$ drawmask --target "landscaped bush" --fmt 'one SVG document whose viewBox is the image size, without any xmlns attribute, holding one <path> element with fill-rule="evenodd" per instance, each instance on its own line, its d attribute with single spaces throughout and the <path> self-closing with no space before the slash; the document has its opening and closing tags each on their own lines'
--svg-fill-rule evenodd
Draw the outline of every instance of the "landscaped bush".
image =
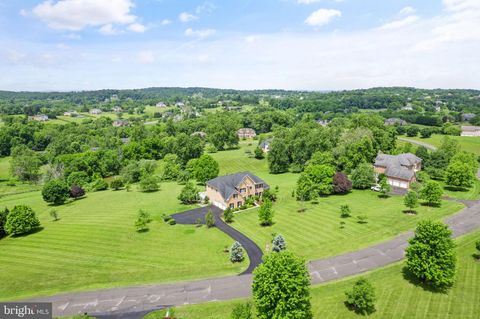
<svg viewBox="0 0 480 319">
<path fill-rule="evenodd" d="M 262 149 L 258 147 L 256 149 L 255 147 L 254 153 L 254 157 L 257 159 L 263 159 L 264 157 L 264 153 Z"/>
<path fill-rule="evenodd" d="M 18 235 L 27 233 L 39 227 L 40 223 L 33 210 L 29 207 L 25 205 L 17 205 L 11 210 L 7 216 L 5 227 L 4 225 L 6 233 L 13 235 Z"/>
<path fill-rule="evenodd" d="M 198 190 L 193 183 L 194 182 L 187 182 L 178 197 L 178 199 L 184 204 L 192 204 L 198 202 L 200 198 L 198 194 Z"/>
<path fill-rule="evenodd" d="M 340 217 L 345 218 L 347 218 L 351 216 L 351 210 L 349 206 L 350 205 L 343 205 L 341 206 Z"/>
<path fill-rule="evenodd" d="M 5 225 L 7 217 L 8 213 L 9 215 L 9 210 L 6 208 L 2 210 L 0 210 L 0 238 L 4 237 L 7 234 L 5 230 Z"/>
<path fill-rule="evenodd" d="M 215 219 L 212 211 L 210 209 L 205 216 L 205 223 L 208 228 L 214 227 L 215 225 Z"/>
<path fill-rule="evenodd" d="M 344 194 L 349 192 L 352 188 L 352 183 L 348 178 L 346 175 L 341 172 L 338 172 L 334 175 L 333 180 L 333 189 L 334 193 L 339 194 Z"/>
<path fill-rule="evenodd" d="M 83 188 L 77 185 L 72 185 L 70 189 L 70 197 L 77 199 L 83 197 L 85 194 L 85 192 Z"/>
<path fill-rule="evenodd" d="M 67 179 L 67 185 L 70 187 L 74 185 L 82 186 L 83 187 L 88 184 L 89 180 L 89 176 L 85 172 L 81 171 L 82 172 L 74 172 L 69 175 Z"/>
<path fill-rule="evenodd" d="M 168 223 L 170 225 L 176 225 L 176 222 L 173 218 L 169 220 Z"/>
<path fill-rule="evenodd" d="M 118 190 L 124 187 L 124 183 L 122 178 L 120 177 L 116 177 L 112 179 L 110 183 L 110 188 L 114 190 Z"/>
<path fill-rule="evenodd" d="M 45 201 L 52 204 L 59 205 L 64 203 L 68 199 L 70 195 L 70 191 L 66 184 L 59 180 L 51 180 L 45 184 L 42 190 L 42 196 Z"/>
<path fill-rule="evenodd" d="M 287 249 L 287 244 L 284 238 L 281 234 L 277 234 L 272 241 L 272 251 L 275 252 L 279 252 Z"/>
<path fill-rule="evenodd" d="M 99 177 L 90 183 L 90 190 L 95 191 L 102 191 L 108 189 L 108 185 L 106 181 L 103 178 Z"/>
<path fill-rule="evenodd" d="M 247 303 L 237 304 L 233 307 L 230 317 L 232 319 L 251 319 L 253 318 L 252 309 L 252 304 L 249 302 L 245 302 Z"/>
<path fill-rule="evenodd" d="M 347 296 L 346 304 L 357 312 L 365 315 L 371 313 L 375 311 L 375 302 L 376 300 L 374 287 L 365 279 L 362 278 L 355 282 L 355 283 L 351 290 L 346 292 L 346 298 Z"/>
<path fill-rule="evenodd" d="M 235 242 L 230 249 L 230 258 L 231 262 L 239 262 L 243 261 L 244 257 L 244 251 L 242 246 L 239 242 Z"/>
<path fill-rule="evenodd" d="M 223 216 L 226 223 L 230 223 L 233 222 L 234 214 L 231 208 L 228 208 L 224 211 Z"/>
<path fill-rule="evenodd" d="M 145 176 L 140 180 L 140 184 L 139 184 L 141 192 L 153 192 L 158 190 L 159 188 L 158 180 L 156 176 Z"/>
</svg>

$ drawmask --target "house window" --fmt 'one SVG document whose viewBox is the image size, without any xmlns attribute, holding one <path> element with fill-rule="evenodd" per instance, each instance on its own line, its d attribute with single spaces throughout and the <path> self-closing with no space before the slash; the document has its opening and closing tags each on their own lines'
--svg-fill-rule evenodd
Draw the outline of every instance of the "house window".
<svg viewBox="0 0 480 319">
<path fill-rule="evenodd" d="M 242 194 L 246 192 L 246 188 L 241 188 L 240 190 L 240 194 L 241 192 Z"/>
<path fill-rule="evenodd" d="M 240 201 L 238 202 L 237 203 L 237 207 L 241 207 L 242 206 L 242 202 Z"/>
<path fill-rule="evenodd" d="M 233 194 L 233 197 L 234 199 L 238 197 L 238 194 Z"/>
<path fill-rule="evenodd" d="M 263 188 L 263 184 L 256 184 L 255 187 L 256 189 L 261 188 Z"/>
<path fill-rule="evenodd" d="M 232 203 L 230 204 L 229 205 L 230 209 L 234 209 L 234 204 Z"/>
<path fill-rule="evenodd" d="M 256 191 L 255 196 L 259 196 L 258 191 L 257 193 Z"/>
</svg>

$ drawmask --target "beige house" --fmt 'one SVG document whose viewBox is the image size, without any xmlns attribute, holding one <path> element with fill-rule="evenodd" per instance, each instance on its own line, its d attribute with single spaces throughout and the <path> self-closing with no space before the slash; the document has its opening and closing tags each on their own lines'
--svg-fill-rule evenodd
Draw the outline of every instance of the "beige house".
<svg viewBox="0 0 480 319">
<path fill-rule="evenodd" d="M 462 126 L 461 129 L 462 129 L 461 136 L 472 136 L 470 137 L 480 136 L 480 126 Z"/>
<path fill-rule="evenodd" d="M 262 150 L 264 153 L 268 153 L 270 150 L 270 146 L 273 140 L 273 138 L 269 138 L 264 140 L 259 144 L 259 146 Z"/>
<path fill-rule="evenodd" d="M 388 183 L 392 186 L 407 189 L 409 189 L 412 183 L 416 182 L 416 174 L 421 168 L 421 164 L 422 160 L 413 154 L 409 153 L 396 155 L 380 154 L 375 159 L 374 169 L 377 174 L 385 174 Z"/>
<path fill-rule="evenodd" d="M 240 128 L 237 132 L 238 137 L 241 139 L 252 138 L 256 137 L 256 131 L 251 128 Z"/>
<path fill-rule="evenodd" d="M 245 204 L 245 200 L 250 197 L 257 196 L 261 197 L 264 191 L 270 187 L 264 181 L 250 172 L 242 172 L 237 173 L 218 177 L 207 182 L 206 189 L 206 194 L 212 204 L 222 209 L 232 208 L 237 208 Z"/>
</svg>

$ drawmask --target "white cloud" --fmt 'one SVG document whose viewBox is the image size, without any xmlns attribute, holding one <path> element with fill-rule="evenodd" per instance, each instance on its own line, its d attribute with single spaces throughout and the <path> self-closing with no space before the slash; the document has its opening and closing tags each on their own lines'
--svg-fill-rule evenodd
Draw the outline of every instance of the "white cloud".
<svg viewBox="0 0 480 319">
<path fill-rule="evenodd" d="M 216 9 L 216 7 L 213 3 L 209 1 L 205 1 L 204 3 L 198 6 L 197 5 L 196 11 L 195 9 L 196 14 L 208 14 L 212 12 Z"/>
<path fill-rule="evenodd" d="M 190 37 L 205 38 L 213 35 L 216 31 L 213 29 L 206 29 L 194 30 L 191 28 L 189 28 L 185 30 L 184 35 Z"/>
<path fill-rule="evenodd" d="M 306 24 L 312 26 L 319 27 L 327 24 L 331 22 L 334 18 L 341 17 L 342 13 L 338 10 L 332 9 L 319 9 L 311 14 L 305 21 Z"/>
<path fill-rule="evenodd" d="M 416 9 L 410 6 L 406 6 L 408 7 L 405 7 L 399 11 L 399 15 L 411 15 L 415 13 L 416 11 Z"/>
<path fill-rule="evenodd" d="M 249 35 L 244 38 L 245 42 L 249 43 L 253 43 L 259 40 L 260 38 L 260 36 L 258 35 Z"/>
<path fill-rule="evenodd" d="M 128 26 L 128 30 L 139 33 L 142 33 L 146 31 L 147 29 L 147 27 L 139 23 L 133 23 Z"/>
<path fill-rule="evenodd" d="M 190 13 L 186 12 L 183 12 L 179 14 L 179 20 L 184 23 L 187 23 L 198 19 L 198 17 Z"/>
<path fill-rule="evenodd" d="M 103 35 L 116 35 L 120 33 L 120 30 L 114 28 L 112 24 L 107 24 L 98 29 L 98 31 Z"/>
<path fill-rule="evenodd" d="M 135 22 L 136 16 L 132 15 L 130 11 L 134 5 L 131 0 L 62 0 L 58 1 L 46 0 L 32 9 L 33 14 L 45 22 L 50 28 L 62 30 L 78 31 L 90 26 L 96 27 L 112 24 L 130 24 Z"/>
<path fill-rule="evenodd" d="M 164 26 L 167 25 L 171 24 L 172 22 L 172 21 L 168 19 L 163 19 L 165 20 L 162 20 L 160 24 Z"/>
<path fill-rule="evenodd" d="M 298 5 L 299 4 L 303 4 L 307 5 L 323 1 L 321 0 L 297 0 Z"/>
<path fill-rule="evenodd" d="M 150 64 L 155 62 L 155 55 L 153 51 L 146 50 L 148 51 L 142 51 L 138 53 L 138 61 L 141 63 L 146 64 Z"/>
<path fill-rule="evenodd" d="M 413 24 L 419 20 L 419 16 L 412 15 L 401 19 L 396 20 L 383 24 L 379 29 L 383 30 L 387 30 L 396 29 L 408 26 Z"/>
<path fill-rule="evenodd" d="M 29 14 L 29 12 L 25 9 L 21 9 L 19 12 L 20 15 L 24 17 L 28 16 Z"/>
</svg>

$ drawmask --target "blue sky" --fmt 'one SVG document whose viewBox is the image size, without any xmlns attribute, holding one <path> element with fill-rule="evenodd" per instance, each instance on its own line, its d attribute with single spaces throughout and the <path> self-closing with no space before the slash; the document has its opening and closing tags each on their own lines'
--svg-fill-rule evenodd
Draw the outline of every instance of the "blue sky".
<svg viewBox="0 0 480 319">
<path fill-rule="evenodd" d="M 262 88 L 309 89 L 314 90 L 358 88 L 395 85 L 425 87 L 464 88 L 480 88 L 480 57 L 480 0 L 409 0 L 256 0 L 218 1 L 130 0 L 30 0 L 20 1 L 0 0 L 0 72 L 0 90 L 76 90 L 110 88 L 134 88 L 156 86 L 201 86 L 245 89 Z"/>
</svg>

